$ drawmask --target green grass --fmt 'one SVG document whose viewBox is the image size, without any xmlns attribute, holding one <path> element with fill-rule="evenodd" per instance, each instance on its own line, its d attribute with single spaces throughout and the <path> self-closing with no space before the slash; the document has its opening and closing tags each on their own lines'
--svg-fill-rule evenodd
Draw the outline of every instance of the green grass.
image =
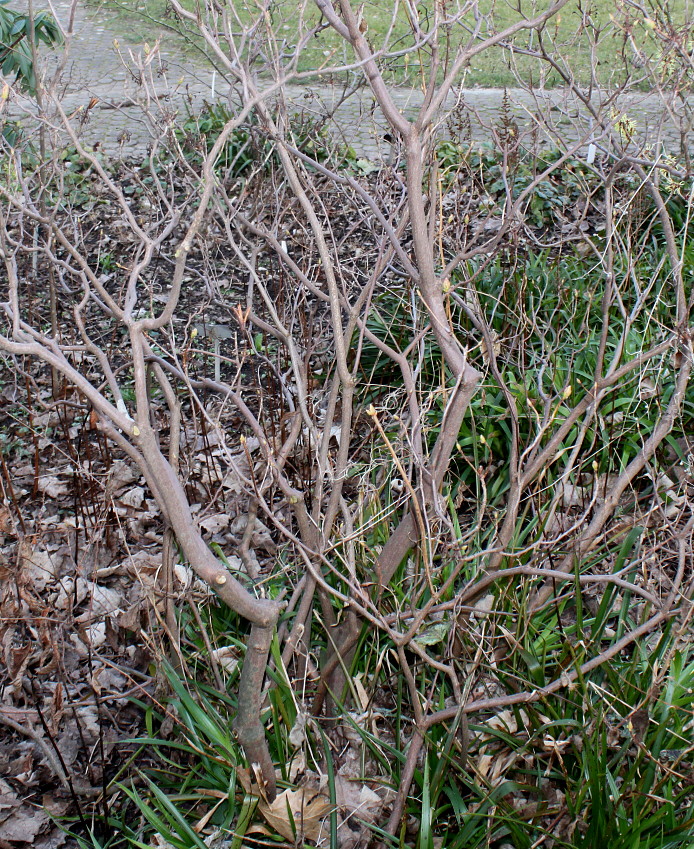
<svg viewBox="0 0 694 849">
<path fill-rule="evenodd" d="M 691 693 L 694 686 L 694 648 L 668 627 L 659 638 L 633 646 L 570 687 L 535 704 L 474 718 L 469 764 L 459 760 L 456 727 L 436 726 L 427 734 L 421 766 L 417 769 L 406 812 L 419 824 L 415 836 L 402 836 L 401 846 L 424 849 L 443 844 L 448 849 L 478 849 L 505 842 L 526 849 L 550 835 L 562 849 L 588 849 L 604 845 L 616 849 L 688 849 L 694 839 L 694 781 L 691 777 Z M 173 734 L 160 735 L 165 712 L 145 705 L 147 732 L 138 740 L 151 761 L 135 785 L 124 785 L 119 804 L 114 804 L 107 822 L 110 839 L 104 844 L 94 836 L 80 836 L 82 849 L 140 849 L 160 845 L 158 835 L 176 849 L 204 849 L 212 834 L 242 848 L 245 836 L 264 831 L 270 841 L 279 837 L 262 813 L 262 800 L 246 786 L 244 757 L 229 731 L 236 707 L 232 692 L 236 673 L 226 676 L 224 692 L 217 689 L 194 648 L 200 637 L 184 609 L 182 614 L 189 666 L 186 676 L 160 663 L 171 692 L 165 713 L 175 718 Z M 588 638 L 607 649 L 633 623 L 628 593 L 613 611 L 618 594 L 609 588 L 594 615 L 569 601 L 534 619 L 524 640 L 525 650 L 499 665 L 498 676 L 508 675 L 513 686 L 544 683 L 556 675 L 555 663 L 570 670 L 584 660 L 580 640 Z M 297 750 L 287 739 L 297 714 L 284 711 L 300 698 L 285 677 L 276 675 L 266 718 L 275 759 L 285 771 L 282 784 L 287 787 L 289 765 L 299 760 L 327 775 L 326 793 L 335 799 L 333 751 L 320 727 L 307 725 L 306 740 Z M 359 724 L 351 723 L 353 736 L 372 757 L 364 779 L 397 785 L 403 753 Z M 377 662 L 387 643 L 363 654 L 355 661 L 363 679 L 381 687 L 398 686 L 387 666 Z M 227 641 L 230 618 L 214 607 L 205 615 L 213 641 Z M 409 726 L 407 697 L 400 685 L 396 711 L 379 719 L 379 735 L 383 736 L 387 722 Z M 521 604 L 522 587 L 498 600 L 498 613 Z M 335 818 L 328 813 L 323 834 L 336 835 Z M 564 639 L 537 640 L 540 633 L 557 635 L 558 628 Z"/>
<path fill-rule="evenodd" d="M 612 1 L 602 0 L 580 6 L 573 0 L 545 29 L 543 43 L 548 53 L 561 64 L 573 70 L 583 82 L 587 81 L 594 56 L 597 62 L 596 73 L 602 85 L 618 84 L 629 73 L 642 74 L 638 69 L 638 52 L 650 57 L 656 62 L 662 51 L 654 30 L 636 14 L 622 14 Z M 163 0 L 104 0 L 99 6 L 117 32 L 133 42 L 152 41 L 161 34 L 192 54 L 202 47 L 199 37 L 187 27 L 183 28 L 185 39 L 170 33 L 179 26 Z M 474 58 L 462 77 L 462 83 L 469 87 L 507 87 L 516 84 L 515 72 L 526 82 L 550 86 L 561 84 L 561 76 L 541 62 L 496 47 Z M 413 46 L 413 37 L 404 4 L 400 4 L 398 15 L 391 28 L 392 3 L 388 0 L 363 4 L 367 36 L 374 50 L 384 49 L 392 54 Z M 333 29 L 325 29 L 307 43 L 299 59 L 298 71 L 311 71 L 352 61 L 351 53 Z M 297 4 L 288 0 L 280 0 L 272 10 L 272 27 L 279 51 L 296 44 L 297 34 L 316 24 L 318 17 L 311 3 L 305 5 L 305 14 L 297 14 Z M 498 31 L 547 8 L 547 4 L 522 2 L 517 10 L 507 3 L 484 1 L 479 5 L 483 16 L 481 36 Z M 426 49 L 422 49 L 403 56 L 388 56 L 381 62 L 390 81 L 417 86 L 425 83 L 429 59 Z M 651 13 L 657 32 L 676 31 L 692 20 L 691 0 L 670 0 L 660 10 L 654 6 Z M 445 35 L 449 48 L 441 50 L 442 60 L 468 38 L 466 28 L 475 24 L 472 15 L 467 15 L 461 22 L 447 29 Z M 513 41 L 518 50 L 538 48 L 538 34 L 520 32 Z M 255 4 L 235 1 L 239 21 L 248 22 L 258 13 Z M 429 24 L 424 13 L 421 20 L 425 31 Z M 191 0 L 185 0 L 184 6 L 195 8 Z"/>
</svg>

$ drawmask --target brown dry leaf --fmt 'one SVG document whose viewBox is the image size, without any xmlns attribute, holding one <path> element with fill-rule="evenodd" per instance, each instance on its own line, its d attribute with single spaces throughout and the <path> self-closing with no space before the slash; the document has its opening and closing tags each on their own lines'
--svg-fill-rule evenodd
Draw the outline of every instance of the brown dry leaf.
<svg viewBox="0 0 694 849">
<path fill-rule="evenodd" d="M 250 474 L 250 464 L 248 460 L 248 456 L 245 451 L 231 455 L 227 458 L 228 464 L 228 469 L 225 474 L 221 474 L 223 488 L 232 492 L 240 493 L 244 491 L 246 481 Z M 246 442 L 246 446 L 251 453 L 260 444 L 255 440 L 249 438 Z"/>
<path fill-rule="evenodd" d="M 124 692 L 128 687 L 128 682 L 124 675 L 114 669 L 103 666 L 95 670 L 91 678 L 91 686 L 98 695 L 106 694 L 112 697 L 116 694 Z"/>
<path fill-rule="evenodd" d="M 254 525 L 251 542 L 253 548 L 264 548 L 269 554 L 273 554 L 277 551 L 277 546 L 271 536 L 269 528 L 262 522 L 256 518 Z M 239 515 L 230 526 L 230 531 L 235 534 L 243 534 L 246 530 L 248 522 L 248 515 Z"/>
<path fill-rule="evenodd" d="M 353 677 L 353 683 L 363 712 L 367 712 L 370 704 L 370 699 L 362 683 L 362 673 L 359 673 L 357 676 Z"/>
<path fill-rule="evenodd" d="M 491 728 L 495 730 L 501 730 L 509 734 L 515 734 L 518 730 L 518 726 L 515 713 L 507 709 L 499 712 L 489 719 L 486 724 Z"/>
<path fill-rule="evenodd" d="M 224 670 L 231 674 L 237 667 L 239 663 L 238 648 L 235 646 L 224 646 L 214 650 L 210 653 L 210 657 L 214 659 Z"/>
<path fill-rule="evenodd" d="M 490 330 L 490 336 L 491 336 L 493 352 L 494 356 L 498 356 L 501 351 L 501 344 L 499 340 L 498 334 L 495 330 Z M 486 340 L 482 339 L 480 342 L 480 350 L 484 360 L 485 364 L 487 364 L 489 360 L 489 353 Z"/>
<path fill-rule="evenodd" d="M 374 791 L 362 780 L 351 780 L 337 773 L 335 780 L 336 803 L 338 810 L 338 827 L 337 832 L 339 849 L 358 849 L 370 843 L 371 834 L 367 823 L 377 823 L 386 800 Z M 323 830 L 317 846 L 323 849 L 329 845 L 330 837 L 327 828 Z"/>
<path fill-rule="evenodd" d="M 301 834 L 306 839 L 314 841 L 318 840 L 323 830 L 323 821 L 330 814 L 331 806 L 329 799 L 321 793 L 304 788 L 296 790 L 288 789 L 279 794 L 271 804 L 261 799 L 258 809 L 269 825 L 287 840 L 294 841 L 295 834 Z"/>
<path fill-rule="evenodd" d="M 145 491 L 143 487 L 136 486 L 127 491 L 124 492 L 120 495 L 118 500 L 123 504 L 134 509 L 140 509 L 145 501 Z"/>
<path fill-rule="evenodd" d="M 54 737 L 58 732 L 59 726 L 64 714 L 65 707 L 64 690 L 62 682 L 57 681 L 53 695 L 50 701 L 50 727 Z"/>
<path fill-rule="evenodd" d="M 362 819 L 373 821 L 373 813 L 384 805 L 384 800 L 366 784 L 362 782 L 349 780 L 339 774 L 335 776 L 336 800 L 338 807 L 347 813 L 356 814 Z"/>
<path fill-rule="evenodd" d="M 252 794 L 252 785 L 250 771 L 248 768 L 236 767 L 236 773 L 239 780 L 244 790 L 248 794 Z"/>
<path fill-rule="evenodd" d="M 117 616 L 117 623 L 120 628 L 136 633 L 138 633 L 141 626 L 141 611 L 147 609 L 147 604 L 141 601 L 130 606 L 123 612 Z"/>
<path fill-rule="evenodd" d="M 57 499 L 68 494 L 68 486 L 66 482 L 60 481 L 58 477 L 51 475 L 43 475 L 39 477 L 37 485 L 38 490 L 53 499 Z"/>
<path fill-rule="evenodd" d="M 195 579 L 195 574 L 191 568 L 181 563 L 176 563 L 173 568 L 174 578 L 184 591 L 189 589 L 192 585 Z"/>
<path fill-rule="evenodd" d="M 148 586 L 154 583 L 157 574 L 162 567 L 161 553 L 154 553 L 144 550 L 140 550 L 130 556 L 125 564 L 126 571 L 138 579 L 143 585 Z"/>
<path fill-rule="evenodd" d="M 151 849 L 175 849 L 162 835 L 157 832 L 153 836 L 150 845 Z"/>
<path fill-rule="evenodd" d="M 52 602 L 54 606 L 57 610 L 68 610 L 74 605 L 80 604 L 86 597 L 88 590 L 87 583 L 84 579 L 80 579 L 76 582 L 71 576 L 65 576 L 57 581 L 58 590 L 56 595 Z"/>
<path fill-rule="evenodd" d="M 44 810 L 24 804 L 21 808 L 17 808 L 2 824 L 2 833 L 3 839 L 9 842 L 27 843 L 31 844 L 50 822 L 49 816 Z"/>
<path fill-rule="evenodd" d="M 12 815 L 15 810 L 22 804 L 10 785 L 2 779 L 0 779 L 0 822 Z"/>
<path fill-rule="evenodd" d="M 647 377 L 643 377 L 640 382 L 639 389 L 639 395 L 641 399 L 648 399 L 657 396 L 659 393 L 659 389 L 653 380 Z"/>
<path fill-rule="evenodd" d="M 20 564 L 23 578 L 28 579 L 36 592 L 42 591 L 48 583 L 54 581 L 56 577 L 56 565 L 51 555 L 48 551 L 32 547 L 27 538 L 21 542 L 19 549 Z"/>
<path fill-rule="evenodd" d="M 200 521 L 200 526 L 206 531 L 211 534 L 216 534 L 228 527 L 230 519 L 227 513 L 216 513 Z"/>
<path fill-rule="evenodd" d="M 115 612 L 120 612 L 123 603 L 123 599 L 121 593 L 114 589 L 92 582 L 77 578 L 78 590 L 81 581 L 86 591 L 83 596 L 88 599 L 88 604 L 87 609 L 83 614 L 78 617 L 78 621 L 85 622 L 101 616 L 109 615 Z"/>
<path fill-rule="evenodd" d="M 10 534 L 14 535 L 14 528 L 10 509 L 4 505 L 0 505 L 0 534 Z"/>
<path fill-rule="evenodd" d="M 101 647 L 106 641 L 106 622 L 97 622 L 85 627 L 82 642 L 88 648 L 95 649 Z"/>
<path fill-rule="evenodd" d="M 7 663 L 7 670 L 12 680 L 11 685 L 12 691 L 17 697 L 21 691 L 23 683 L 23 676 L 27 666 L 31 658 L 34 647 L 31 643 L 24 646 L 10 646 L 6 648 L 5 655 Z"/>
<path fill-rule="evenodd" d="M 137 481 L 140 475 L 139 472 L 134 469 L 129 462 L 122 460 L 114 460 L 109 470 L 106 486 L 106 490 L 107 498 L 116 494 L 125 487 Z"/>
<path fill-rule="evenodd" d="M 490 768 L 494 760 L 494 756 L 490 755 L 482 755 L 478 757 L 476 764 L 476 768 L 478 773 L 482 778 L 486 778 L 488 776 Z"/>
<path fill-rule="evenodd" d="M 42 836 L 32 844 L 32 849 L 59 849 L 65 844 L 68 839 L 67 833 L 60 828 L 56 827 Z"/>
</svg>

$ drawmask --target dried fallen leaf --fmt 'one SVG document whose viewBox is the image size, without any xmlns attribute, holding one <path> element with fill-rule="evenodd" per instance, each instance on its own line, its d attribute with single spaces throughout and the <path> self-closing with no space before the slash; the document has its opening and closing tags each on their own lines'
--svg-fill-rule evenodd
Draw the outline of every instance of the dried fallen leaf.
<svg viewBox="0 0 694 849">
<path fill-rule="evenodd" d="M 87 610 L 82 615 L 78 617 L 78 621 L 85 622 L 95 618 L 113 613 L 121 608 L 122 604 L 122 595 L 117 590 L 103 586 L 93 582 L 78 578 L 77 581 L 78 589 L 81 582 L 85 585 L 87 590 L 85 597 L 89 596 L 87 606 Z"/>
<path fill-rule="evenodd" d="M 139 472 L 134 469 L 129 463 L 123 460 L 115 460 L 110 467 L 106 484 L 107 492 L 109 496 L 117 493 L 125 487 L 133 483 L 139 479 Z"/>
<path fill-rule="evenodd" d="M 373 812 L 383 806 L 384 800 L 366 784 L 362 782 L 348 780 L 338 773 L 335 777 L 336 801 L 339 808 L 349 814 L 357 814 L 360 818 L 373 821 Z"/>
<path fill-rule="evenodd" d="M 93 649 L 99 648 L 101 646 L 106 642 L 106 622 L 97 622 L 85 628 L 85 638 L 87 642 L 86 644 Z"/>
<path fill-rule="evenodd" d="M 68 494 L 68 488 L 67 483 L 60 481 L 58 477 L 50 475 L 44 475 L 39 477 L 37 485 L 38 490 L 46 495 L 50 498 L 57 499 Z"/>
<path fill-rule="evenodd" d="M 2 824 L 2 836 L 5 841 L 31 844 L 40 833 L 50 822 L 49 816 L 44 810 L 26 805 L 22 805 L 22 807 L 15 810 Z"/>
<path fill-rule="evenodd" d="M 137 486 L 123 493 L 119 497 L 119 501 L 123 504 L 136 509 L 141 508 L 143 503 L 145 500 L 145 493 L 144 488 Z"/>
<path fill-rule="evenodd" d="M 32 849 L 59 849 L 68 841 L 68 836 L 66 832 L 59 827 L 55 827 L 42 836 L 32 844 Z M 64 809 L 61 814 L 64 813 Z"/>
<path fill-rule="evenodd" d="M 11 512 L 9 508 L 4 505 L 0 505 L 0 533 L 5 534 L 14 534 L 14 531 Z"/>
<path fill-rule="evenodd" d="M 647 399 L 655 397 L 659 394 L 658 388 L 654 381 L 648 377 L 643 377 L 640 382 L 639 387 L 639 395 L 641 399 Z"/>
<path fill-rule="evenodd" d="M 49 582 L 55 580 L 56 574 L 56 564 L 48 551 L 32 547 L 27 539 L 21 542 L 19 552 L 22 575 L 24 579 L 29 581 L 35 591 L 41 592 Z"/>
<path fill-rule="evenodd" d="M 271 804 L 261 799 L 258 809 L 267 822 L 284 838 L 291 841 L 295 840 L 296 835 L 302 835 L 304 839 L 313 840 L 318 840 L 323 830 L 323 821 L 332 809 L 329 799 L 321 793 L 303 788 L 296 790 L 288 789 L 279 794 Z"/>
<path fill-rule="evenodd" d="M 306 739 L 306 725 L 310 715 L 303 711 L 298 711 L 295 722 L 289 734 L 289 742 L 297 749 L 302 746 Z"/>
<path fill-rule="evenodd" d="M 195 574 L 191 568 L 180 563 L 175 563 L 173 570 L 175 579 L 182 587 L 184 591 L 190 588 L 195 578 Z"/>
<path fill-rule="evenodd" d="M 235 670 L 239 663 L 238 650 L 237 646 L 224 646 L 212 651 L 210 655 L 218 664 L 228 672 L 231 673 Z"/>
<path fill-rule="evenodd" d="M 216 513 L 200 521 L 200 526 L 206 531 L 211 534 L 216 534 L 228 527 L 230 519 L 228 514 L 224 513 Z"/>
<path fill-rule="evenodd" d="M 175 849 L 162 835 L 157 832 L 153 835 L 152 840 L 150 843 L 150 847 L 153 849 Z"/>
</svg>

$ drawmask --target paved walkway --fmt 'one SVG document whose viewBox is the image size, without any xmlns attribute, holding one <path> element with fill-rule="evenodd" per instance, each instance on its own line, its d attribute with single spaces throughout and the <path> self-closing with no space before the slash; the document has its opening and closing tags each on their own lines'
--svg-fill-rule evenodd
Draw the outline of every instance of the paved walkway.
<svg viewBox="0 0 694 849">
<path fill-rule="evenodd" d="M 61 81 L 61 99 L 66 113 L 73 114 L 83 139 L 90 144 L 98 143 L 109 155 L 142 156 L 162 129 L 158 119 L 199 109 L 205 101 L 228 100 L 228 85 L 210 67 L 179 52 L 172 37 L 164 34 L 159 49 L 146 55 L 144 45 L 130 45 L 116 33 L 124 27 L 121 21 L 116 29 L 110 9 L 86 7 L 83 0 L 79 0 L 71 42 Z M 590 139 L 591 123 L 585 109 L 573 98 L 558 90 L 530 93 L 520 90 L 508 90 L 505 102 L 520 133 L 532 133 L 539 143 L 552 145 Z M 620 97 L 609 112 L 616 116 L 624 112 L 635 124 L 633 143 L 646 143 L 675 152 L 680 151 L 682 134 L 676 117 L 683 107 L 675 101 L 665 104 L 659 95 L 641 94 Z M 391 148 L 383 139 L 386 127 L 369 93 L 363 91 L 336 109 L 332 130 L 355 148 L 357 154 L 374 160 L 388 157 Z M 494 142 L 493 129 L 500 125 L 505 95 L 503 90 L 474 89 L 458 92 L 456 119 L 464 136 L 475 142 Z M 319 116 L 333 109 L 340 91 L 332 86 L 288 86 L 288 98 L 295 109 Z M 421 100 L 421 92 L 400 88 L 393 95 L 403 114 L 414 117 Z M 13 91 L 8 114 L 16 116 L 33 111 L 32 103 Z M 66 29 L 70 11 L 70 0 L 49 0 L 57 19 Z M 145 62 L 150 82 L 150 95 L 137 83 L 136 64 Z M 47 74 L 56 68 L 61 57 L 59 52 L 46 52 L 44 60 Z M 539 114 L 546 116 L 542 126 L 533 116 Z M 692 133 L 685 133 L 688 146 L 692 144 Z M 451 95 L 447 107 L 454 107 L 455 101 Z M 143 115 L 143 105 L 150 116 Z"/>
</svg>

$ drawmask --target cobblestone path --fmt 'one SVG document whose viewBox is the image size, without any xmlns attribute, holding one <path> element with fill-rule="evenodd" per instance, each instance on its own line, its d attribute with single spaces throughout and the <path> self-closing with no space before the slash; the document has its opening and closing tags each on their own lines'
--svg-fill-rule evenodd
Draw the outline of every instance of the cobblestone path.
<svg viewBox="0 0 694 849">
<path fill-rule="evenodd" d="M 81 137 L 89 144 L 99 143 L 106 153 L 128 157 L 144 155 L 159 132 L 155 115 L 199 109 L 205 101 L 227 100 L 227 86 L 213 69 L 178 52 L 172 39 L 164 36 L 157 55 L 149 54 L 154 98 L 147 97 L 132 73 L 132 55 L 144 56 L 144 45 L 128 45 L 122 37 L 118 38 L 108 9 L 87 7 L 81 1 L 76 11 L 74 32 L 62 78 L 61 93 L 63 108 L 79 122 Z M 562 144 L 580 139 L 587 145 L 591 139 L 591 125 L 585 109 L 572 97 L 559 90 L 530 93 L 520 90 L 469 89 L 458 93 L 458 116 L 462 122 L 464 135 L 474 142 L 494 141 L 492 128 L 499 126 L 505 102 L 520 132 L 534 133 L 538 142 L 549 145 Z M 620 97 L 609 107 L 612 115 L 626 114 L 635 123 L 634 144 L 646 143 L 675 153 L 681 150 L 683 134 L 675 118 L 683 106 L 673 98 L 667 104 L 660 95 L 632 94 Z M 357 154 L 374 160 L 388 157 L 391 146 L 384 140 L 385 124 L 368 92 L 362 92 L 336 108 L 333 131 L 355 148 Z M 305 86 L 288 86 L 288 98 L 297 110 L 320 115 L 333 108 L 339 92 L 327 85 Z M 413 117 L 421 101 L 421 92 L 405 88 L 394 90 L 395 101 L 405 115 Z M 13 91 L 8 113 L 13 117 L 33 111 L 32 103 Z M 52 0 L 53 12 L 65 27 L 69 19 L 70 0 Z M 46 52 L 44 60 L 48 69 L 56 68 L 61 53 Z M 685 144 L 692 145 L 691 132 L 684 131 Z M 542 125 L 532 117 L 538 114 L 546 116 Z M 143 113 L 143 104 L 149 110 L 150 120 Z M 452 96 L 447 106 L 455 105 Z"/>
</svg>

